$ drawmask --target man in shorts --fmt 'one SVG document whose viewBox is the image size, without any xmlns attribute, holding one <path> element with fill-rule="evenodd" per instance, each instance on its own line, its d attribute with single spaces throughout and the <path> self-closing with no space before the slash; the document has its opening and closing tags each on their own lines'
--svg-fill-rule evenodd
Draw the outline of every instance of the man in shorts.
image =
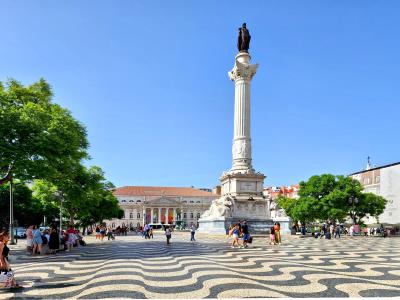
<svg viewBox="0 0 400 300">
<path fill-rule="evenodd" d="M 244 221 L 241 227 L 241 231 L 243 235 L 243 247 L 246 248 L 248 247 L 248 242 L 250 238 L 249 229 L 246 221 Z"/>
</svg>

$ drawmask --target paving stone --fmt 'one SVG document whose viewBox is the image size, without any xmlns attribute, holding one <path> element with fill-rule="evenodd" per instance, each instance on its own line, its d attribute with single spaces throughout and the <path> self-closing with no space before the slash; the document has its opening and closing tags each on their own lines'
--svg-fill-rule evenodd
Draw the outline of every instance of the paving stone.
<svg viewBox="0 0 400 300">
<path fill-rule="evenodd" d="M 256 237 L 254 243 L 248 249 L 232 249 L 226 236 L 197 234 L 197 242 L 189 242 L 190 234 L 174 232 L 171 245 L 166 245 L 165 237 L 159 231 L 153 240 L 146 240 L 139 236 L 117 237 L 115 241 L 98 241 L 91 237 L 86 238 L 88 246 L 76 248 L 69 252 L 43 256 L 31 257 L 25 255 L 21 244 L 12 248 L 12 267 L 16 274 L 16 279 L 26 288 L 19 290 L 0 290 L 0 298 L 31 299 L 66 299 L 125 298 L 161 298 L 176 299 L 191 298 L 324 297 L 391 297 L 400 296 L 400 238 L 345 238 L 328 240 L 288 237 L 281 246 L 268 245 L 266 237 Z"/>
</svg>

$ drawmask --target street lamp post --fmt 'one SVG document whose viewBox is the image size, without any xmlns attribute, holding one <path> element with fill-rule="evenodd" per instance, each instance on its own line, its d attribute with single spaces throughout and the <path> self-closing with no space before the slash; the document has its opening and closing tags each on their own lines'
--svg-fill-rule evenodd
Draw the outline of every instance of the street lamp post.
<svg viewBox="0 0 400 300">
<path fill-rule="evenodd" d="M 60 228 L 59 231 L 60 236 L 62 233 L 62 209 L 63 197 L 61 192 L 60 191 L 56 191 L 55 193 L 58 199 L 59 197 L 60 201 L 60 205 L 59 220 L 60 218 L 59 223 L 60 223 L 59 228 Z"/>
<path fill-rule="evenodd" d="M 12 245 L 16 244 L 15 243 L 14 236 L 14 223 L 13 204 L 13 179 L 11 176 L 10 183 L 10 208 L 9 225 L 10 243 Z"/>
</svg>

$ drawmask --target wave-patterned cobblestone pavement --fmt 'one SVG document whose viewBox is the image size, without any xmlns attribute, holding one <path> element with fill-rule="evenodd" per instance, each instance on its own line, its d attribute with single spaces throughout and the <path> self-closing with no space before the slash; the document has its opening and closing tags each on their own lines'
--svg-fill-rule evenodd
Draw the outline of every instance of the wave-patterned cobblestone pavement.
<svg viewBox="0 0 400 300">
<path fill-rule="evenodd" d="M 362 238 L 331 240 L 292 237 L 281 246 L 269 246 L 265 238 L 256 238 L 250 249 L 231 249 L 225 237 L 208 237 L 199 235 L 196 243 L 188 242 L 189 233 L 180 233 L 173 236 L 173 243 L 167 247 L 163 235 L 156 235 L 154 240 L 145 240 L 138 236 L 118 237 L 115 242 L 90 240 L 88 247 L 81 247 L 69 253 L 40 257 L 28 257 L 16 251 L 17 256 L 12 264 L 17 280 L 26 287 L 18 291 L 0 291 L 0 298 L 54 299 L 59 298 L 89 299 L 98 298 L 211 298 L 280 297 L 384 297 L 400 296 L 400 238 Z"/>
</svg>

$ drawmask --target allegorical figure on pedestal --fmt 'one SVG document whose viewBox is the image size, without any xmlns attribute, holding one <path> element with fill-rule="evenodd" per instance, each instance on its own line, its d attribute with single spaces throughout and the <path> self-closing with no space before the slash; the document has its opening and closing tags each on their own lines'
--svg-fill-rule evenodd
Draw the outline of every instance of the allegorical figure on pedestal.
<svg viewBox="0 0 400 300">
<path fill-rule="evenodd" d="M 251 37 L 247 28 L 246 27 L 246 23 L 243 23 L 241 28 L 239 28 L 238 45 L 238 50 L 241 52 L 248 52 L 250 41 Z"/>
</svg>

